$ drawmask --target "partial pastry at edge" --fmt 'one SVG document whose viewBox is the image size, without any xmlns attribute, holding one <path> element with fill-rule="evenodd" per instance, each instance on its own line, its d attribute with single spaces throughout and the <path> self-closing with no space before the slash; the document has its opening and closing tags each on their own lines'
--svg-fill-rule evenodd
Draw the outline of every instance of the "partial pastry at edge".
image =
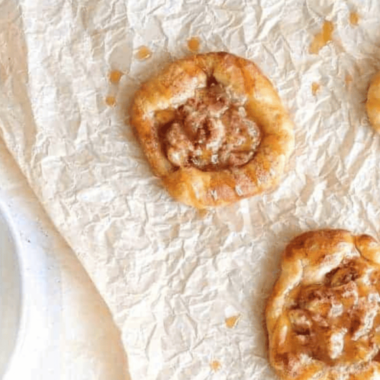
<svg viewBox="0 0 380 380">
<path fill-rule="evenodd" d="M 380 133 L 380 72 L 375 75 L 370 84 L 367 96 L 366 108 L 370 123 L 373 128 L 376 132 Z"/>
<path fill-rule="evenodd" d="M 280 378 L 284 380 L 333 379 L 351 380 L 380 379 L 380 245 L 375 239 L 366 235 L 355 236 L 344 230 L 321 230 L 306 233 L 293 239 L 283 253 L 280 277 L 275 285 L 266 309 L 266 320 L 269 339 L 269 354 L 271 364 Z"/>
<path fill-rule="evenodd" d="M 215 53 L 201 54 L 177 61 L 171 64 L 157 76 L 145 83 L 136 94 L 130 112 L 130 122 L 135 129 L 146 156 L 155 174 L 161 178 L 168 191 L 175 199 L 198 208 L 202 208 L 225 205 L 262 192 L 275 186 L 279 181 L 289 156 L 293 150 L 294 144 L 293 125 L 276 92 L 271 83 L 251 61 L 227 53 Z"/>
</svg>

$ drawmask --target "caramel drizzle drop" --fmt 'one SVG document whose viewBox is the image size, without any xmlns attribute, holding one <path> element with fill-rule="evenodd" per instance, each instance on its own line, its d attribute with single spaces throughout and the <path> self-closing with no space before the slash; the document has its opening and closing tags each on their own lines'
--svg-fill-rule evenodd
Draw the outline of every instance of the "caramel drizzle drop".
<svg viewBox="0 0 380 380">
<path fill-rule="evenodd" d="M 110 83 L 114 84 L 118 84 L 119 83 L 121 78 L 123 74 L 123 73 L 118 70 L 114 70 L 109 73 L 109 79 Z"/>
<path fill-rule="evenodd" d="M 200 48 L 200 39 L 197 37 L 192 37 L 187 41 L 188 49 L 192 52 L 198 52 Z"/>
<path fill-rule="evenodd" d="M 237 316 L 232 316 L 228 318 L 225 319 L 225 323 L 228 328 L 230 328 L 230 329 L 235 327 L 240 318 L 240 315 L 235 315 Z"/>
<path fill-rule="evenodd" d="M 310 46 L 309 51 L 312 54 L 318 54 L 320 50 L 332 40 L 332 34 L 334 29 L 334 25 L 329 21 L 325 21 L 322 28 L 322 31 L 314 36 L 314 38 Z"/>
<path fill-rule="evenodd" d="M 351 12 L 349 16 L 349 20 L 352 26 L 357 26 L 359 22 L 360 18 L 359 14 L 356 12 Z"/>
<path fill-rule="evenodd" d="M 136 54 L 137 59 L 142 60 L 148 59 L 152 54 L 152 53 L 148 47 L 146 46 L 140 46 Z"/>
<path fill-rule="evenodd" d="M 215 360 L 211 362 L 210 365 L 211 369 L 215 372 L 219 370 L 221 366 L 220 362 L 216 360 Z"/>
<path fill-rule="evenodd" d="M 106 104 L 111 107 L 115 106 L 116 102 L 116 100 L 114 96 L 107 96 L 105 100 Z"/>
<path fill-rule="evenodd" d="M 316 96 L 320 89 L 320 85 L 318 83 L 314 82 L 313 82 L 311 87 L 313 96 Z"/>
</svg>

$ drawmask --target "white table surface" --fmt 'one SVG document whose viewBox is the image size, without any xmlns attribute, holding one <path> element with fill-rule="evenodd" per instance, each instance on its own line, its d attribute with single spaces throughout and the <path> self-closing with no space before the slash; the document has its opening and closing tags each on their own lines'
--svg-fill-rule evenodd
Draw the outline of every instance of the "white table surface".
<svg viewBox="0 0 380 380">
<path fill-rule="evenodd" d="M 16 346 L 3 380 L 96 380 L 94 379 L 121 380 L 128 379 L 126 358 L 121 345 L 119 332 L 113 323 L 109 311 L 74 254 L 56 231 L 5 147 L 0 139 L 0 209 L 13 227 L 19 249 L 19 256 L 22 285 L 22 316 Z"/>
</svg>

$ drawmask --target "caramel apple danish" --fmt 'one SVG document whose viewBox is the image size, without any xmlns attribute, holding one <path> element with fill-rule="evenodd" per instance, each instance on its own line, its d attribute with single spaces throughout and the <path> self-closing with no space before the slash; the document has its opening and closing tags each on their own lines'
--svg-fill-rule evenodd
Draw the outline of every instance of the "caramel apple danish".
<svg viewBox="0 0 380 380">
<path fill-rule="evenodd" d="M 171 64 L 157 76 L 145 83 L 136 94 L 130 112 L 130 120 L 137 133 L 140 143 L 155 174 L 160 177 L 171 195 L 180 201 L 198 208 L 203 208 L 228 204 L 262 192 L 277 184 L 284 170 L 285 165 L 294 145 L 293 125 L 270 81 L 262 74 L 255 64 L 245 59 L 223 52 L 201 54 L 177 61 Z"/>
<path fill-rule="evenodd" d="M 321 230 L 305 233 L 292 240 L 283 253 L 281 273 L 267 305 L 266 318 L 269 340 L 270 361 L 280 378 L 286 380 L 324 379 L 359 380 L 380 378 L 380 244 L 368 235 L 355 236 L 344 230 Z"/>
<path fill-rule="evenodd" d="M 369 119 L 371 125 L 376 132 L 380 133 L 380 72 L 375 75 L 375 76 L 372 80 L 368 92 L 366 106 L 367 112 Z"/>
</svg>

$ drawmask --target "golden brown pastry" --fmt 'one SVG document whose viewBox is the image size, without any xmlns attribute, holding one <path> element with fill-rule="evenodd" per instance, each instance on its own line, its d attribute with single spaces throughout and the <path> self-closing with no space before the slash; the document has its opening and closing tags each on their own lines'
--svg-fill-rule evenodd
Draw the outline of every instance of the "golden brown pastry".
<svg viewBox="0 0 380 380">
<path fill-rule="evenodd" d="M 270 361 L 280 378 L 286 380 L 306 380 L 310 379 L 339 380 L 380 379 L 380 244 L 371 237 L 366 235 L 355 236 L 344 230 L 321 230 L 305 233 L 292 240 L 283 253 L 281 273 L 267 305 L 266 318 L 269 340 Z"/>
<path fill-rule="evenodd" d="M 173 197 L 189 205 L 201 208 L 228 204 L 259 193 L 274 186 L 278 183 L 294 144 L 293 125 L 275 90 L 270 82 L 253 63 L 245 59 L 223 52 L 202 54 L 173 62 L 157 76 L 145 83 L 136 94 L 130 112 L 130 119 L 154 173 L 161 178 L 165 186 Z"/>
<path fill-rule="evenodd" d="M 375 75 L 375 76 L 372 80 L 368 91 L 366 107 L 370 123 L 376 132 L 380 133 L 380 72 Z"/>
</svg>

